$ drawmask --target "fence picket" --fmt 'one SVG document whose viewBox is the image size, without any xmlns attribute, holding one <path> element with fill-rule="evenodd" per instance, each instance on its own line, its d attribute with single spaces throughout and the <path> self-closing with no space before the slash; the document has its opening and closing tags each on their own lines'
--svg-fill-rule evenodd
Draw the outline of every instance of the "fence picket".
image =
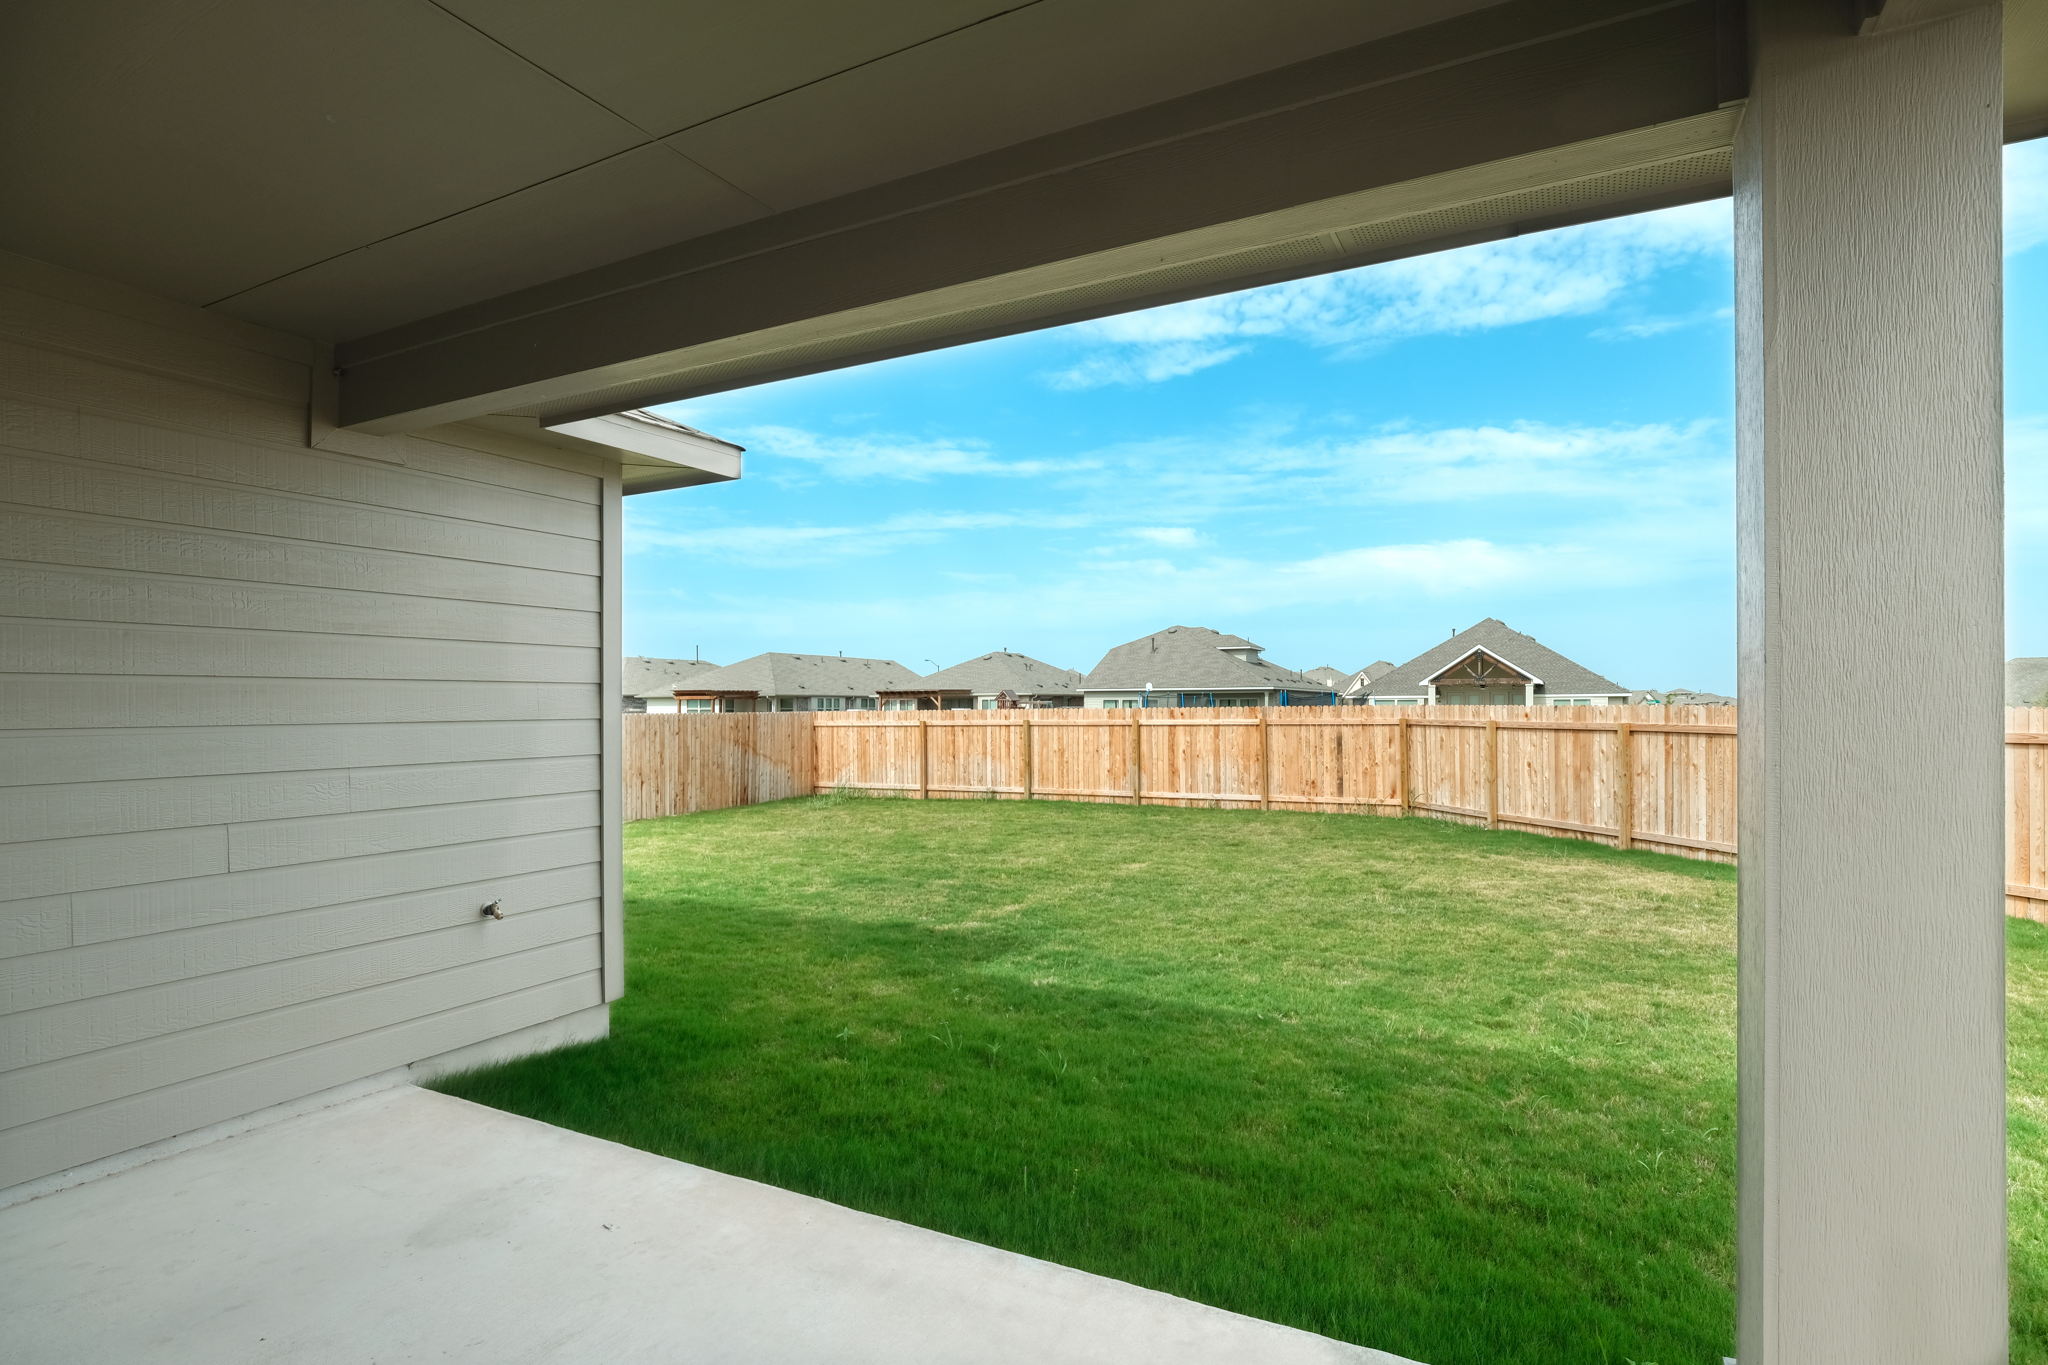
<svg viewBox="0 0 2048 1365">
<path fill-rule="evenodd" d="M 839 789 L 1003 799 L 1058 799 L 1431 816 L 1729 862 L 1736 853 L 1734 708 L 1673 707 L 1555 708 L 1418 706 L 1393 708 L 1150 709 L 900 713 L 805 713 L 626 715 L 622 794 L 627 820 L 729 807 Z M 2048 707 L 2006 711 L 2008 816 L 2007 913 L 2048 922 Z"/>
</svg>

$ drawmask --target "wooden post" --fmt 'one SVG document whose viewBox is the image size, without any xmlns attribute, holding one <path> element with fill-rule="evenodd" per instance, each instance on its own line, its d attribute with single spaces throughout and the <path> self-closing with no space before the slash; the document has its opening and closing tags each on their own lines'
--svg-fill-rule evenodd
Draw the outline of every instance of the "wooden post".
<svg viewBox="0 0 2048 1365">
<path fill-rule="evenodd" d="M 1143 707 L 1130 709 L 1130 751 L 1129 774 L 1131 801 L 1134 806 L 1142 804 L 1142 744 L 1141 715 Z"/>
<path fill-rule="evenodd" d="M 1270 731 L 1266 707 L 1260 706 L 1257 710 L 1258 747 L 1260 774 L 1260 810 L 1271 810 L 1271 795 Z"/>
<path fill-rule="evenodd" d="M 1399 808 L 1400 814 L 1405 817 L 1412 814 L 1412 798 L 1410 764 L 1410 723 L 1407 715 L 1400 715 L 1397 719 L 1397 773 Z"/>
<path fill-rule="evenodd" d="M 1498 727 L 1496 720 L 1489 718 L 1485 724 L 1484 738 L 1485 784 L 1485 801 L 1487 825 L 1490 829 L 1499 829 L 1498 796 Z"/>
<path fill-rule="evenodd" d="M 1018 714 L 1021 733 L 1022 800 L 1033 800 L 1034 775 L 1033 766 L 1033 731 L 1028 710 L 1020 710 Z"/>
<path fill-rule="evenodd" d="M 930 792 L 929 775 L 929 718 L 919 715 L 918 720 L 918 795 L 920 799 L 929 799 Z"/>
<path fill-rule="evenodd" d="M 1618 825 L 1617 848 L 1626 849 L 1633 847 L 1634 822 L 1632 726 L 1624 721 L 1617 726 L 1619 769 L 1616 787 L 1616 799 L 1618 806 Z"/>
</svg>

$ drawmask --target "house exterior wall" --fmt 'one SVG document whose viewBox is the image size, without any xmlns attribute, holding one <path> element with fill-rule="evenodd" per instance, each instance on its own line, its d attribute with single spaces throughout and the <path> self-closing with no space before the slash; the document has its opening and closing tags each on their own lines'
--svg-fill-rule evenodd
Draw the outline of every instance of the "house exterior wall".
<svg viewBox="0 0 2048 1365">
<path fill-rule="evenodd" d="M 1144 694 L 1140 692 L 1084 692 L 1083 707 L 1096 709 L 1119 708 L 1142 705 L 1144 701 Z"/>
<path fill-rule="evenodd" d="M 1139 692 L 1090 691 L 1085 693 L 1081 705 L 1089 708 L 1160 707 L 1184 707 L 1314 705 L 1336 705 L 1335 694 L 1315 690 L 1231 689 L 1191 690 L 1157 688 L 1150 694 Z"/>
<path fill-rule="evenodd" d="M 602 661 L 616 624 L 602 529 L 617 522 L 618 478 L 603 463 L 483 430 L 386 439 L 332 432 L 318 422 L 323 355 L 307 345 L 88 280 L 6 265 L 0 275 L 0 897 L 0 1187 L 9 1185 L 396 1068 L 570 1018 L 570 1036 L 602 1032 L 609 966 L 616 975 L 616 863 L 599 793 L 621 698 Z M 507 917 L 486 922 L 479 907 L 495 899 Z"/>
</svg>

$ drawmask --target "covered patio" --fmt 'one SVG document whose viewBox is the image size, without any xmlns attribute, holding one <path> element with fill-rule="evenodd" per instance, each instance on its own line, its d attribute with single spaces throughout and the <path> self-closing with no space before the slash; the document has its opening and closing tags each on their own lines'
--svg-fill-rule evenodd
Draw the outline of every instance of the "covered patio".
<svg viewBox="0 0 2048 1365">
<path fill-rule="evenodd" d="M 1742 906 L 1739 1352 L 1743 1365 L 1985 1365 L 2005 1357 L 2000 152 L 2048 130 L 2048 0 L 1287 0 L 967 0 L 707 6 L 462 0 L 48 3 L 0 13 L 0 541 L 0 1175 L 9 1333 L 42 1360 L 224 1358 L 1370 1360 L 1373 1356 L 402 1089 L 360 1094 L 366 1082 L 599 1037 L 626 985 L 620 843 L 623 498 L 738 476 L 734 446 L 624 412 L 749 384 L 1729 193 L 1736 201 Z M 1861 671 L 1874 635 L 1939 708 L 1810 685 Z"/>
<path fill-rule="evenodd" d="M 765 1365 L 889 1365 L 912 1360 L 1018 1365 L 1050 1361 L 1175 1365 L 1406 1365 L 1398 1358 L 891 1221 L 396 1083 L 0 1210 L 0 1314 L 14 1365 L 69 1365 L 80 1360 L 213 1364 L 228 1361 L 726 1361 Z"/>
</svg>

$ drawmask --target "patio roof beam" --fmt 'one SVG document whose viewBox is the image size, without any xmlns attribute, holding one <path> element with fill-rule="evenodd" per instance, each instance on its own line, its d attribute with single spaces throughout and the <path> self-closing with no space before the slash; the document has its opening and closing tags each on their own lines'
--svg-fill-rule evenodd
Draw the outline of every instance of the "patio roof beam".
<svg viewBox="0 0 2048 1365">
<path fill-rule="evenodd" d="M 1727 4 L 1714 0 L 1516 0 L 1046 137 L 342 344 L 338 349 L 342 424 L 383 433 L 490 412 L 522 413 L 553 422 L 1523 231 L 1724 193 L 1741 62 Z"/>
</svg>

